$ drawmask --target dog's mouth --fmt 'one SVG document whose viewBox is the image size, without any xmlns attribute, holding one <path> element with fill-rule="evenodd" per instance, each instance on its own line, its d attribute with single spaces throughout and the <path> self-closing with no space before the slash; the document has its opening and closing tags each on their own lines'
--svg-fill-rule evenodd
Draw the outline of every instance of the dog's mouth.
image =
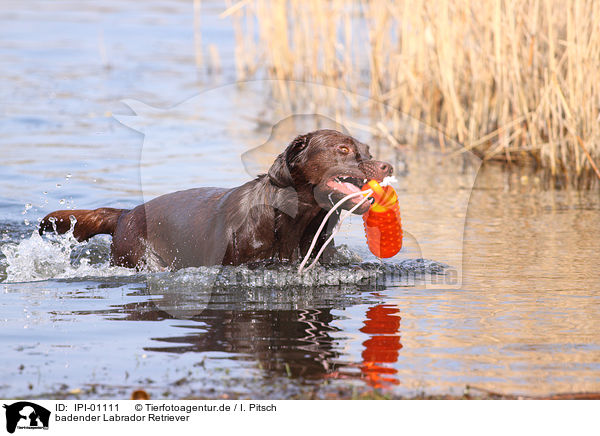
<svg viewBox="0 0 600 436">
<path fill-rule="evenodd" d="M 335 176 L 326 183 L 328 187 L 335 190 L 347 195 L 361 191 L 363 186 L 367 183 L 367 178 L 360 178 L 352 176 Z"/>
<path fill-rule="evenodd" d="M 329 190 L 328 199 L 330 203 L 330 207 L 339 201 L 344 197 L 350 194 L 354 194 L 362 191 L 363 186 L 367 183 L 368 179 L 355 176 L 342 175 L 338 175 L 329 179 L 325 184 Z M 363 195 L 356 195 L 345 202 L 342 206 L 344 209 L 348 209 L 364 200 Z M 372 202 L 372 198 L 370 198 L 354 213 L 361 214 L 366 212 Z"/>
</svg>

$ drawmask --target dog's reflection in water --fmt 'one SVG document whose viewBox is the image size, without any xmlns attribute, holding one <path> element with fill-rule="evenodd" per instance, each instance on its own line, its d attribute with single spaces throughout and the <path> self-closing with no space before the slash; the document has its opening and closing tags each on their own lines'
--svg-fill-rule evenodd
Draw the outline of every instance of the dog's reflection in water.
<svg viewBox="0 0 600 436">
<path fill-rule="evenodd" d="M 362 379 L 373 388 L 385 388 L 400 384 L 394 364 L 398 359 L 402 345 L 400 341 L 400 319 L 398 306 L 388 304 L 376 304 L 366 308 L 361 332 L 369 336 L 362 344 L 361 362 L 352 362 L 344 352 L 344 334 L 337 334 L 341 330 L 332 324 L 335 318 L 330 307 L 290 310 L 233 310 L 209 306 L 192 319 L 199 322 L 197 327 L 189 324 L 178 326 L 187 331 L 183 334 L 154 338 L 160 345 L 145 348 L 146 351 L 174 353 L 196 352 L 201 353 L 218 351 L 236 354 L 236 358 L 256 360 L 264 371 L 294 378 L 302 378 L 307 381 L 327 378 L 332 379 Z M 150 303 L 137 303 L 124 307 L 130 320 L 162 320 L 172 317 L 167 313 L 158 309 Z"/>
</svg>

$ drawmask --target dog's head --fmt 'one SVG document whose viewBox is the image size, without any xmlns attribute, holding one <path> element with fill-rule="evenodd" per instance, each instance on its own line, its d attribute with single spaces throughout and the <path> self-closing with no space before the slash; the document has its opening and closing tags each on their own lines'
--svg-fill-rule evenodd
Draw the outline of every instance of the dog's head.
<svg viewBox="0 0 600 436">
<path fill-rule="evenodd" d="M 293 187 L 299 190 L 310 190 L 316 203 L 323 209 L 329 209 L 346 195 L 360 191 L 368 179 L 373 179 L 381 182 L 384 177 L 392 175 L 393 167 L 389 163 L 373 160 L 368 146 L 347 135 L 334 130 L 318 130 L 297 137 L 291 142 L 284 152 L 280 154 L 269 170 L 268 175 L 272 183 L 280 187 Z M 348 210 L 362 200 L 362 196 L 357 196 L 346 201 L 342 207 Z M 368 210 L 370 204 L 366 202 L 354 212 L 361 215 Z"/>
</svg>

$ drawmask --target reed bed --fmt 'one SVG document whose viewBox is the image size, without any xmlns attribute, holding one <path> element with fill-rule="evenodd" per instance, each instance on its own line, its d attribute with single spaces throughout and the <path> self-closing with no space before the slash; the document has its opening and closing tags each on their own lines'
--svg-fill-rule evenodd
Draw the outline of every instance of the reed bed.
<svg viewBox="0 0 600 436">
<path fill-rule="evenodd" d="M 238 77 L 242 80 L 257 77 L 317 83 L 366 95 L 377 103 L 379 120 L 391 120 L 401 115 L 425 123 L 485 159 L 538 164 L 546 168 L 556 179 L 579 182 L 600 176 L 600 2 L 593 0 L 442 0 L 433 2 L 424 0 L 246 0 L 231 4 L 221 17 L 231 17 L 236 34 L 236 57 Z M 293 90 L 289 82 L 278 85 L 279 92 L 292 98 Z M 396 123 L 391 141 L 400 142 L 402 123 Z"/>
</svg>

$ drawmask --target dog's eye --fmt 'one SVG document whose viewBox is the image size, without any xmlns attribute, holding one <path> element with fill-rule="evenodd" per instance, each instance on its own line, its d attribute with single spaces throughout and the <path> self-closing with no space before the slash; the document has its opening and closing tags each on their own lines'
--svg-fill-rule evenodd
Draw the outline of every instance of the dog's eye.
<svg viewBox="0 0 600 436">
<path fill-rule="evenodd" d="M 347 154 L 351 151 L 350 150 L 348 147 L 344 146 L 340 146 L 339 149 L 342 153 Z"/>
</svg>

